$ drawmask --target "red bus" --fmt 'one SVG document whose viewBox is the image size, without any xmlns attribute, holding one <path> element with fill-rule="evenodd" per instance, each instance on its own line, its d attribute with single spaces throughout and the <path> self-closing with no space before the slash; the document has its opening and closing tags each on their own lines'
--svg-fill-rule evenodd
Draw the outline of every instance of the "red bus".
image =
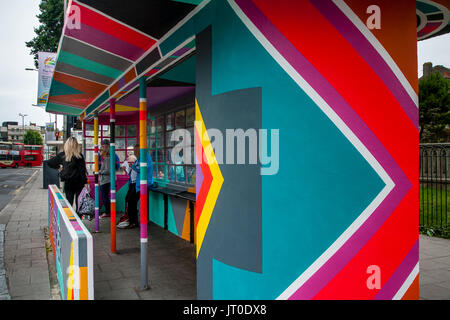
<svg viewBox="0 0 450 320">
<path fill-rule="evenodd" d="M 0 142 L 0 168 L 11 167 L 17 168 L 24 165 L 24 144 L 22 143 Z"/>
<path fill-rule="evenodd" d="M 25 166 L 42 166 L 43 162 L 43 146 L 41 145 L 25 145 L 24 148 L 24 153 L 23 151 L 24 156 L 23 161 Z"/>
</svg>

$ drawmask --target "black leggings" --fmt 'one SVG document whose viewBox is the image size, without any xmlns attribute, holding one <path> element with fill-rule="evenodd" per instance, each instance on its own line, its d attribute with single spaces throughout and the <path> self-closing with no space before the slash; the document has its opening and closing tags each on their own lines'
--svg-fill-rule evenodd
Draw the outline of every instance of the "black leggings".
<svg viewBox="0 0 450 320">
<path fill-rule="evenodd" d="M 78 190 L 75 190 L 65 189 L 65 195 L 68 202 L 72 207 L 73 205 L 74 197 L 75 199 L 75 204 L 74 208 L 78 215 L 77 209 L 78 210 L 77 205 L 78 207 L 78 198 L 83 188 L 83 187 Z"/>
<path fill-rule="evenodd" d="M 125 199 L 127 205 L 128 211 L 127 210 L 130 224 L 138 224 L 137 209 L 137 203 L 139 199 L 139 196 L 137 192 L 136 193 L 135 183 L 131 184 L 129 184 L 129 188 Z"/>
</svg>

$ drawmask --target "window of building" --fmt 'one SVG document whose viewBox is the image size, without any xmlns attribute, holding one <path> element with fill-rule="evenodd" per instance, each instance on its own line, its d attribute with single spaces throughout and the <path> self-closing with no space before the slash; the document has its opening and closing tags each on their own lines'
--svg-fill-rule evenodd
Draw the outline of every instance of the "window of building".
<svg viewBox="0 0 450 320">
<path fill-rule="evenodd" d="M 128 125 L 115 125 L 115 149 L 121 163 L 126 160 L 130 154 L 133 154 L 133 148 L 137 141 L 137 128 L 135 124 Z M 86 164 L 88 172 L 93 174 L 95 169 L 94 148 L 94 127 L 91 123 L 86 126 L 86 133 L 85 137 L 86 145 Z M 104 139 L 110 139 L 110 125 L 99 125 L 99 150 Z M 123 171 L 119 170 L 117 174 L 123 174 Z"/>
<path fill-rule="evenodd" d="M 148 141 L 149 151 L 153 161 L 153 176 L 155 180 L 183 185 L 194 186 L 195 182 L 196 168 L 194 162 L 194 130 L 195 112 L 194 108 L 191 104 L 190 106 L 176 111 L 159 115 L 151 119 L 148 130 Z M 190 163 L 184 163 L 182 151 L 172 158 L 172 152 L 173 148 L 178 142 L 172 141 L 172 135 L 176 129 L 185 129 L 190 132 L 191 140 L 184 138 L 183 142 L 191 151 L 191 158 Z"/>
</svg>

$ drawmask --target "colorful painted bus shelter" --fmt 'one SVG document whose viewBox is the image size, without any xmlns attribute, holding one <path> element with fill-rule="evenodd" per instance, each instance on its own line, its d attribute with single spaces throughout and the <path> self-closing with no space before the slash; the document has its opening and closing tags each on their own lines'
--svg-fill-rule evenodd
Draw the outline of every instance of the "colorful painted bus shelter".
<svg viewBox="0 0 450 320">
<path fill-rule="evenodd" d="M 417 41 L 449 33 L 450 0 L 380 0 L 376 2 L 363 0 L 193 0 L 111 1 L 71 0 L 68 8 L 46 112 L 81 116 L 86 133 L 85 150 L 94 185 L 98 180 L 98 147 L 106 137 L 123 163 L 134 144 L 140 143 L 141 160 L 150 155 L 153 161 L 153 179 L 158 187 L 147 190 L 146 169 L 141 171 L 140 215 L 141 227 L 141 288 L 147 285 L 146 263 L 147 223 L 154 223 L 196 245 L 197 267 L 197 291 L 199 299 L 419 299 L 418 202 L 418 104 Z M 127 177 L 112 173 L 111 251 L 120 250 L 120 239 L 115 232 L 116 212 L 123 212 Z M 259 133 L 256 144 L 249 143 L 243 162 L 236 161 L 235 148 L 218 148 L 218 135 L 241 128 L 250 142 L 252 129 Z M 192 163 L 173 159 L 171 135 L 176 129 L 186 129 L 193 135 Z M 93 185 L 98 215 L 101 206 L 97 186 Z M 256 145 L 258 157 L 254 162 L 250 150 Z"/>
</svg>

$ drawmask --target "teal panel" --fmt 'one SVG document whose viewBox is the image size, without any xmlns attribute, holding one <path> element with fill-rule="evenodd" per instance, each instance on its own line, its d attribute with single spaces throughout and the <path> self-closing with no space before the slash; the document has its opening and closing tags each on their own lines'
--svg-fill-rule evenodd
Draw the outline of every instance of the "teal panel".
<svg viewBox="0 0 450 320">
<path fill-rule="evenodd" d="M 182 43 L 187 39 L 195 35 L 200 32 L 211 24 L 211 19 L 215 16 L 216 5 L 217 1 L 211 1 L 191 19 L 160 44 L 160 47 L 163 57 Z"/>
<path fill-rule="evenodd" d="M 169 231 L 178 236 L 181 236 L 181 234 L 178 234 L 178 232 L 176 224 L 173 210 L 171 201 L 168 201 L 168 231 Z"/>
<path fill-rule="evenodd" d="M 149 192 L 149 202 L 148 206 L 149 216 L 149 221 L 151 221 L 161 227 L 164 228 L 164 202 L 163 195 L 158 193 L 153 192 Z"/>
<path fill-rule="evenodd" d="M 125 198 L 128 191 L 128 183 L 125 184 L 125 185 L 121 187 L 117 192 L 116 190 L 116 212 L 125 212 Z"/>
<path fill-rule="evenodd" d="M 158 77 L 167 80 L 178 81 L 188 83 L 195 84 L 196 80 L 196 58 L 197 57 L 193 56 L 179 65 Z"/>
<path fill-rule="evenodd" d="M 78 94 L 84 94 L 84 92 L 80 91 L 65 84 L 56 80 L 53 80 L 50 93 L 49 95 L 52 96 L 71 95 Z"/>
<path fill-rule="evenodd" d="M 425 3 L 421 1 L 417 1 L 416 4 L 417 9 L 422 12 L 426 14 L 436 12 L 440 12 L 440 10 L 434 6 L 431 5 L 427 3 Z"/>
<path fill-rule="evenodd" d="M 67 106 L 62 105 L 48 102 L 45 110 L 47 111 L 45 112 L 51 112 L 51 111 L 68 114 L 73 115 L 80 115 L 83 111 L 83 109 Z"/>
<path fill-rule="evenodd" d="M 87 108 L 86 113 L 88 115 L 92 112 L 93 112 L 103 103 L 108 99 L 109 99 L 109 91 L 107 90 L 98 98 L 97 98 L 91 106 Z"/>
<path fill-rule="evenodd" d="M 179 2 L 186 3 L 196 5 L 200 4 L 203 0 L 171 0 L 175 2 Z"/>
<path fill-rule="evenodd" d="M 84 58 L 74 54 L 67 52 L 61 52 L 58 58 L 58 62 L 62 62 L 83 69 L 88 70 L 95 73 L 103 75 L 110 78 L 115 79 L 119 77 L 123 72 L 123 71 L 116 69 L 110 67 Z"/>
</svg>

